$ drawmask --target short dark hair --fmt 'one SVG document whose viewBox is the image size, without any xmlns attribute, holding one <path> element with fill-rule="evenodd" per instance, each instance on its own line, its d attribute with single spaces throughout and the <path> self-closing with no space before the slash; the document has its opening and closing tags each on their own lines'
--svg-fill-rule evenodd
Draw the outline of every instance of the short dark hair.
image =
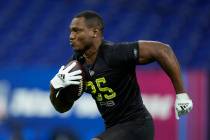
<svg viewBox="0 0 210 140">
<path fill-rule="evenodd" d="M 86 25 L 89 27 L 98 27 L 103 34 L 104 26 L 103 20 L 102 18 L 99 14 L 94 11 L 88 10 L 85 11 L 83 11 L 77 14 L 74 18 L 84 17 L 86 22 Z"/>
</svg>

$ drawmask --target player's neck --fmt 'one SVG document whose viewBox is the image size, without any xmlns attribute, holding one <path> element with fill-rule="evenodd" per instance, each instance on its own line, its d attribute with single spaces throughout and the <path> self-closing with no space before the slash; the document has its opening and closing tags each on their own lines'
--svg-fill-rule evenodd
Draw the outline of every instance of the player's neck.
<svg viewBox="0 0 210 140">
<path fill-rule="evenodd" d="M 98 53 L 99 48 L 102 42 L 102 40 L 96 40 L 90 48 L 85 52 L 83 56 L 84 56 L 87 64 L 93 64 L 94 63 Z"/>
</svg>

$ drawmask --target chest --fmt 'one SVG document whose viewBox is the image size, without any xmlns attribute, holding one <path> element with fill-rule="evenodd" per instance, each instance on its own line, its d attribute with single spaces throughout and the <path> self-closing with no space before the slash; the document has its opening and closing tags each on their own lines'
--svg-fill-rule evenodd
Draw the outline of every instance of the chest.
<svg viewBox="0 0 210 140">
<path fill-rule="evenodd" d="M 122 80 L 125 73 L 125 71 L 120 68 L 114 67 L 112 66 L 103 59 L 102 58 L 98 58 L 95 63 L 94 65 L 86 65 L 86 68 L 88 72 L 90 75 L 90 79 L 87 83 L 86 86 L 87 92 L 92 94 L 93 98 L 95 98 L 96 101 L 112 100 L 113 99 L 117 96 L 117 88 L 119 87 L 120 83 Z"/>
</svg>

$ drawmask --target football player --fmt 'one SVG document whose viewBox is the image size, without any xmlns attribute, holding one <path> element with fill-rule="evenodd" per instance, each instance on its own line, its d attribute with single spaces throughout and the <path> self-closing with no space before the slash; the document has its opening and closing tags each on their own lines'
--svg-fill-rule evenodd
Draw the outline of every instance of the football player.
<svg viewBox="0 0 210 140">
<path fill-rule="evenodd" d="M 161 42 L 153 41 L 145 41 L 141 40 L 127 43 L 113 43 L 104 40 L 103 33 L 104 26 L 102 18 L 95 11 L 83 11 L 75 16 L 72 20 L 69 27 L 70 33 L 69 39 L 75 53 L 73 59 L 80 61 L 87 70 L 89 71 L 90 77 L 86 85 L 86 92 L 90 93 L 95 100 L 98 108 L 105 122 L 106 130 L 101 134 L 92 139 L 95 140 L 154 140 L 154 127 L 152 118 L 150 114 L 143 104 L 139 88 L 136 77 L 136 70 L 135 72 L 136 65 L 141 65 L 148 64 L 155 61 L 160 65 L 170 78 L 176 92 L 175 110 L 177 114 L 177 118 L 182 115 L 187 114 L 193 107 L 192 101 L 188 95 L 184 88 L 179 64 L 173 51 L 169 45 Z M 51 81 L 51 96 L 50 94 L 51 101 L 54 106 L 59 112 L 63 112 L 67 111 L 71 108 L 73 101 L 68 104 L 63 103 L 61 99 L 56 98 L 57 93 L 63 88 L 72 84 L 79 84 L 81 77 L 81 71 L 71 74 L 67 72 L 62 68 L 59 71 Z M 64 74 L 65 78 L 60 77 L 59 74 Z"/>
</svg>

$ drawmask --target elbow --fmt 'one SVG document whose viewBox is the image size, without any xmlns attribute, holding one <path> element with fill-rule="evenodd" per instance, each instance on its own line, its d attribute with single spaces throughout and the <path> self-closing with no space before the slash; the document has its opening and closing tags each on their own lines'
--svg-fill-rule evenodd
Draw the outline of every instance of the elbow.
<svg viewBox="0 0 210 140">
<path fill-rule="evenodd" d="M 169 53 L 173 53 L 173 50 L 170 45 L 166 44 L 164 46 L 166 52 Z"/>
<path fill-rule="evenodd" d="M 70 111 L 71 106 L 72 108 L 73 103 L 70 103 L 66 104 L 68 103 L 63 103 L 63 102 L 57 99 L 52 98 L 52 96 L 50 96 L 50 99 L 51 103 L 57 112 L 62 113 L 64 113 L 68 111 L 69 109 Z"/>
<path fill-rule="evenodd" d="M 68 111 L 70 109 L 63 109 L 55 107 L 54 107 L 56 111 L 60 113 L 64 113 Z"/>
<path fill-rule="evenodd" d="M 57 112 L 62 113 L 64 113 L 70 110 L 70 109 L 69 105 L 68 107 L 64 105 L 58 104 L 53 104 L 53 106 Z"/>
<path fill-rule="evenodd" d="M 170 45 L 169 44 L 161 43 L 159 45 L 161 51 L 168 52 L 172 51 L 172 49 Z"/>
<path fill-rule="evenodd" d="M 158 52 L 157 55 L 158 53 L 158 57 L 164 58 L 169 56 L 174 55 L 173 49 L 170 47 L 170 45 L 162 43 L 159 45 L 159 48 L 157 52 Z"/>
</svg>

